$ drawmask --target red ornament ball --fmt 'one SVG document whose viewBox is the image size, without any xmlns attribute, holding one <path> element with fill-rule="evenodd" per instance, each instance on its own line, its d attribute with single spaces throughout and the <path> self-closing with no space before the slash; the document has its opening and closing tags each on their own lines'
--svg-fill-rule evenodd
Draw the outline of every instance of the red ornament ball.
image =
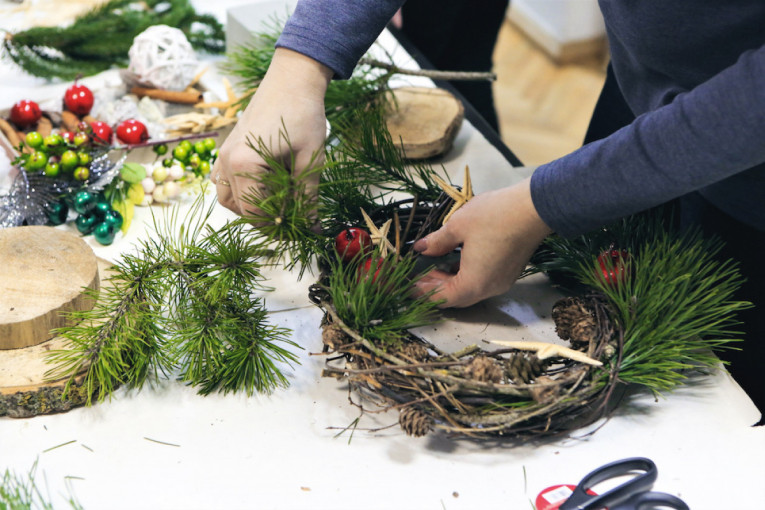
<svg viewBox="0 0 765 510">
<path fill-rule="evenodd" d="M 36 124 L 40 119 L 42 115 L 41 109 L 36 102 L 29 100 L 22 100 L 13 105 L 10 112 L 10 118 L 13 123 L 20 128 L 25 128 Z"/>
<path fill-rule="evenodd" d="M 358 255 L 361 251 L 362 254 L 372 247 L 372 241 L 368 232 L 360 228 L 352 227 L 342 231 L 335 239 L 335 250 L 341 256 L 343 261 L 348 262 Z"/>
<path fill-rule="evenodd" d="M 141 122 L 135 119 L 128 119 L 119 124 L 116 130 L 117 139 L 126 144 L 133 145 L 143 143 L 149 139 L 148 131 L 145 125 Z"/>
<path fill-rule="evenodd" d="M 373 268 L 374 272 L 371 276 L 371 282 L 376 283 L 385 260 L 383 257 L 368 257 L 359 267 L 359 281 L 369 280 Z"/>
<path fill-rule="evenodd" d="M 627 279 L 630 269 L 630 256 L 628 250 L 611 249 L 601 253 L 597 258 L 600 271 L 599 277 L 608 285 L 615 286 L 622 283 Z"/>
<path fill-rule="evenodd" d="M 104 122 L 100 121 L 95 121 L 90 124 L 92 132 L 92 138 L 95 143 L 106 144 L 110 144 L 112 139 L 113 134 L 113 130 L 109 125 Z"/>
<path fill-rule="evenodd" d="M 89 114 L 92 108 L 94 102 L 94 98 L 93 94 L 89 88 L 76 82 L 71 87 L 66 90 L 64 97 L 64 104 L 66 109 L 79 116 L 83 116 Z"/>
</svg>

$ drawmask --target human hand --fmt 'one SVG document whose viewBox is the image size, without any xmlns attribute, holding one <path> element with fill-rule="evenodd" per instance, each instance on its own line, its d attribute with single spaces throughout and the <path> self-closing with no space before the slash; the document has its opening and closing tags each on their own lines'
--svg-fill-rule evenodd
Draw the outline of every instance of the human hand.
<svg viewBox="0 0 765 510">
<path fill-rule="evenodd" d="M 257 91 L 230 134 L 220 148 L 218 157 L 211 173 L 211 181 L 215 183 L 220 204 L 238 214 L 258 214 L 252 205 L 246 202 L 246 196 L 257 189 L 257 176 L 270 170 L 267 163 L 249 146 L 248 142 L 257 147 L 260 139 L 271 152 L 294 172 L 300 173 L 323 161 L 323 148 L 326 136 L 326 119 L 324 109 L 324 95 L 333 73 L 331 69 L 304 55 L 284 48 L 277 48 L 270 66 Z M 318 175 L 312 175 L 307 184 L 308 191 L 315 194 L 318 184 Z"/>
<path fill-rule="evenodd" d="M 418 292 L 423 293 L 435 290 L 431 300 L 446 300 L 443 307 L 465 307 L 487 298 L 506 292 L 516 280 L 543 239 L 552 232 L 539 216 L 534 208 L 529 187 L 530 178 L 515 185 L 477 195 L 452 215 L 445 226 L 416 242 L 413 249 L 427 256 L 442 256 L 462 245 L 460 266 L 456 275 L 437 270 L 430 271 L 416 284 Z"/>
</svg>

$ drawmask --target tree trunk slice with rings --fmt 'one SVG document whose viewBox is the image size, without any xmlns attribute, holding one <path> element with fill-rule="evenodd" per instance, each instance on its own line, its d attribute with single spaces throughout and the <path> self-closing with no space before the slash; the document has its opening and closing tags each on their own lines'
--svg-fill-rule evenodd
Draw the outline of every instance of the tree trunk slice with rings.
<svg viewBox="0 0 765 510">
<path fill-rule="evenodd" d="M 386 123 L 394 144 L 402 148 L 404 154 L 407 159 L 427 159 L 443 154 L 451 148 L 464 118 L 464 107 L 461 101 L 448 91 L 438 88 L 414 87 L 404 87 L 391 90 L 394 100 L 390 110 L 386 112 Z"/>
<path fill-rule="evenodd" d="M 65 348 L 67 341 L 52 334 L 52 329 L 68 325 L 61 312 L 89 310 L 94 306 L 93 300 L 85 295 L 85 289 L 98 290 L 111 263 L 97 258 L 90 247 L 76 234 L 51 227 L 25 226 L 0 230 L 0 288 L 4 289 L 0 302 L 0 416 L 21 417 L 65 411 L 84 403 L 86 395 L 80 389 L 81 378 L 74 381 L 66 401 L 61 398 L 67 380 L 48 381 L 45 374 L 54 367 L 46 362 L 47 352 Z"/>
</svg>

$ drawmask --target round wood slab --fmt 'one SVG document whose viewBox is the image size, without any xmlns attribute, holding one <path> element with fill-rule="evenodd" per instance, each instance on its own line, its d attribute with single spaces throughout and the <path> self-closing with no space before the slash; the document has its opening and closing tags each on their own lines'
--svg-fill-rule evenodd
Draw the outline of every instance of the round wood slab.
<svg viewBox="0 0 765 510">
<path fill-rule="evenodd" d="M 46 362 L 49 352 L 67 348 L 67 341 L 60 337 L 54 337 L 24 348 L 0 350 L 0 417 L 5 416 L 16 418 L 24 418 L 44 414 L 63 412 L 84 404 L 87 398 L 87 391 L 81 386 L 82 376 L 76 378 L 71 385 L 66 398 L 62 398 L 68 379 L 50 381 L 46 375 L 54 366 Z M 109 270 L 111 263 L 105 260 L 96 258 L 97 270 L 102 280 L 97 285 L 100 289 L 109 282 L 104 280 L 111 274 Z M 52 336 L 47 332 L 46 337 Z"/>
<path fill-rule="evenodd" d="M 60 312 L 86 310 L 92 308 L 94 302 L 83 293 L 83 288 L 99 289 L 98 263 L 92 250 L 79 236 L 69 232 L 45 226 L 25 226 L 0 229 L 0 287 L 0 350 L 23 348 L 39 344 L 51 338 L 51 330 L 65 325 L 66 321 Z"/>
<path fill-rule="evenodd" d="M 426 159 L 442 154 L 450 149 L 464 118 L 464 107 L 460 100 L 444 89 L 419 87 L 403 87 L 391 90 L 395 98 L 393 109 L 386 113 L 387 127 L 395 144 L 401 146 L 406 159 Z"/>
</svg>

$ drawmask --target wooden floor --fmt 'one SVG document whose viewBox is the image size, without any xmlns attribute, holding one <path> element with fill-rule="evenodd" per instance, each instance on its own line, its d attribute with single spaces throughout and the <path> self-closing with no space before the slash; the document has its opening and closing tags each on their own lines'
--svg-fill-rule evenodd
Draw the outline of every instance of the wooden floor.
<svg viewBox="0 0 765 510">
<path fill-rule="evenodd" d="M 599 55 L 577 64 L 558 65 L 514 26 L 510 21 L 505 21 L 500 33 L 494 55 L 494 67 L 497 77 L 494 87 L 495 101 L 499 119 L 502 139 L 526 166 L 535 166 L 550 161 L 580 147 L 594 106 L 605 78 L 605 56 Z"/>
</svg>

